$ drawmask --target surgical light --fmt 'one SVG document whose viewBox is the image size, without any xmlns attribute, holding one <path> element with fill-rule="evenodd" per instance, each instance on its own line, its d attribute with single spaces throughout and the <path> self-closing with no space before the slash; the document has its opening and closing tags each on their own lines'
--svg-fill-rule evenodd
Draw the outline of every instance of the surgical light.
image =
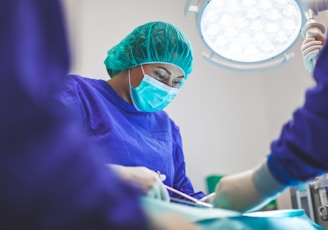
<svg viewBox="0 0 328 230">
<path fill-rule="evenodd" d="M 288 52 L 298 39 L 304 22 L 304 12 L 313 7 L 317 13 L 327 8 L 324 0 L 317 1 L 303 0 L 305 1 L 286 0 L 198 0 L 196 4 L 194 0 L 189 0 L 186 6 L 186 14 L 191 12 L 196 13 L 197 25 L 199 34 L 210 53 L 204 53 L 204 57 L 215 64 L 226 68 L 235 70 L 252 71 L 267 69 L 281 65 L 294 57 L 294 53 Z"/>
</svg>

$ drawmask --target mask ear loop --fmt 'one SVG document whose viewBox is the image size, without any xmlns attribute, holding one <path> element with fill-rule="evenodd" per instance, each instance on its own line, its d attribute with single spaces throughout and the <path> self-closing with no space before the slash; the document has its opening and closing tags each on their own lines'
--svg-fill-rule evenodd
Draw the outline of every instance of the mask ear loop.
<svg viewBox="0 0 328 230">
<path fill-rule="evenodd" d="M 133 88 L 132 84 L 131 86 L 130 75 L 130 67 L 128 70 L 128 77 L 129 83 L 129 87 L 132 87 Z"/>
<path fill-rule="evenodd" d="M 132 95 L 132 88 L 135 88 L 131 85 L 130 76 L 130 67 L 128 70 L 128 75 L 129 85 L 130 99 L 135 108 L 138 110 L 136 106 L 135 107 L 135 103 Z"/>
<path fill-rule="evenodd" d="M 142 70 L 143 75 L 145 75 L 144 69 L 142 64 L 140 65 Z"/>
</svg>

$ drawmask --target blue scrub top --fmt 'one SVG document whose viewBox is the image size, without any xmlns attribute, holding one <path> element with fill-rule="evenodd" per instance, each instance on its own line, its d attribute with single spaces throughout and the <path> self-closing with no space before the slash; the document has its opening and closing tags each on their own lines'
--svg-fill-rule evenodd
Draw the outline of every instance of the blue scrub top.
<svg viewBox="0 0 328 230">
<path fill-rule="evenodd" d="M 20 0 L 1 0 L 0 17 L 0 72 L 1 76 L 0 93 L 0 230 L 25 229 L 42 230 L 125 229 L 148 229 L 146 217 L 140 204 L 140 194 L 132 187 L 124 183 L 95 157 L 89 153 L 96 150 L 99 154 L 102 150 L 93 145 L 79 130 L 66 111 L 55 99 L 55 95 L 63 84 L 69 67 L 69 57 L 63 19 L 59 1 L 53 0 L 36 0 L 32 1 Z"/>
<path fill-rule="evenodd" d="M 123 100 L 106 81 L 87 78 L 74 75 L 70 75 L 66 82 L 66 88 L 61 95 L 60 100 L 69 107 L 78 118 L 81 124 L 86 128 L 88 133 L 97 145 L 101 147 L 104 151 L 106 155 L 102 155 L 94 150 L 93 154 L 101 158 L 104 163 L 112 163 L 127 166 L 143 166 L 166 175 L 165 184 L 181 191 L 196 198 L 201 198 L 206 195 L 201 192 L 195 192 L 189 179 L 186 175 L 186 170 L 182 146 L 182 141 L 179 129 L 176 125 L 169 117 L 165 111 L 154 112 L 150 113 L 137 111 L 133 105 Z M 175 194 L 170 195 L 174 197 L 182 198 Z"/>
</svg>

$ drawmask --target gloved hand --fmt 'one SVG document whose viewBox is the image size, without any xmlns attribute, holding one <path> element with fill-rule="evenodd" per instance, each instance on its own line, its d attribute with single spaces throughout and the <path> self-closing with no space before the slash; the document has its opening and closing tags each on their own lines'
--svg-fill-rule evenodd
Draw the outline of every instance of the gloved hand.
<svg viewBox="0 0 328 230">
<path fill-rule="evenodd" d="M 170 197 L 168 192 L 166 188 L 164 186 L 160 178 L 158 177 L 156 181 L 153 185 L 149 190 L 146 195 L 149 197 L 162 200 L 165 201 L 170 201 Z"/>
<path fill-rule="evenodd" d="M 140 188 L 144 195 L 159 199 L 166 201 L 169 201 L 170 199 L 168 192 L 161 181 L 159 174 L 145 167 L 132 167 L 124 166 L 113 164 L 108 164 L 109 167 L 118 173 L 119 176 L 124 180 L 135 185 Z"/>
<path fill-rule="evenodd" d="M 222 178 L 217 185 L 215 189 L 215 196 L 213 202 L 213 207 L 228 209 L 243 212 L 256 210 L 268 203 L 277 196 L 281 192 L 285 189 L 285 186 L 279 183 L 271 174 L 268 168 L 266 161 L 265 161 L 254 169 L 233 175 L 229 175 Z"/>
<path fill-rule="evenodd" d="M 215 192 L 211 193 L 200 199 L 201 202 L 209 203 L 209 204 L 213 203 L 214 197 L 215 197 L 215 193 L 213 193 Z"/>
<path fill-rule="evenodd" d="M 326 37 L 325 35 L 319 28 L 315 27 L 312 27 L 308 29 L 306 33 L 306 37 L 303 41 L 301 48 L 301 50 L 303 58 L 304 65 L 307 71 L 312 72 L 314 68 L 316 59 L 318 54 L 319 54 L 320 49 L 324 46 L 326 41 Z"/>
</svg>

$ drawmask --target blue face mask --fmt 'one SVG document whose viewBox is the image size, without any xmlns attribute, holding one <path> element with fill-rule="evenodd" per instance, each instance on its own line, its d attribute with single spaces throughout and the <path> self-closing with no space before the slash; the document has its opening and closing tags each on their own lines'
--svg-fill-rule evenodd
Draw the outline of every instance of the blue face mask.
<svg viewBox="0 0 328 230">
<path fill-rule="evenodd" d="M 132 101 L 135 107 L 139 111 L 150 112 L 154 112 L 162 110 L 172 101 L 179 91 L 179 88 L 173 88 L 159 81 L 144 73 L 143 70 L 144 76 L 142 80 L 139 85 L 134 89 L 130 82 L 130 93 Z M 130 80 L 130 69 L 129 71 L 129 82 Z M 141 65 L 142 71 L 143 69 Z"/>
</svg>

